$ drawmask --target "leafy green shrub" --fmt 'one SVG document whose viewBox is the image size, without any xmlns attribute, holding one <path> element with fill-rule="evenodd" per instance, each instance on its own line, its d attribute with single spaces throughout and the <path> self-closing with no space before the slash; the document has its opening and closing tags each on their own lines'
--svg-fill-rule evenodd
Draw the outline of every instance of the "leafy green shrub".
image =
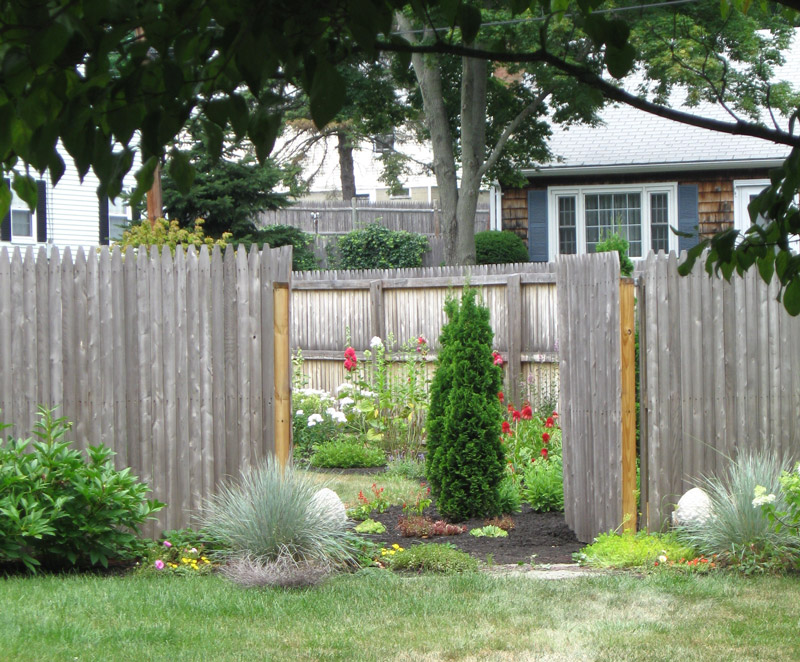
<svg viewBox="0 0 800 662">
<path fill-rule="evenodd" d="M 781 475 L 789 468 L 788 463 L 771 453 L 742 451 L 729 465 L 727 475 L 703 477 L 699 486 L 707 493 L 711 503 L 711 516 L 702 523 L 684 523 L 676 528 L 679 538 L 707 556 L 717 555 L 721 563 L 737 566 L 748 572 L 797 566 L 800 554 L 800 539 L 788 528 L 777 529 L 775 522 L 753 501 L 757 486 L 764 488 L 765 492 L 777 495 L 774 504 L 777 510 L 785 510 L 785 504 L 780 484 Z"/>
<path fill-rule="evenodd" d="M 528 250 L 523 240 L 513 232 L 507 231 L 484 231 L 475 234 L 476 264 L 524 263 L 529 261 Z"/>
<path fill-rule="evenodd" d="M 283 225 L 274 225 L 264 228 L 260 228 L 236 238 L 235 243 L 248 249 L 253 243 L 261 247 L 266 244 L 273 248 L 289 245 L 293 246 L 292 257 L 292 269 L 296 271 L 307 270 L 314 270 L 318 268 L 318 261 L 312 249 L 313 241 L 313 236 L 295 227 Z"/>
<path fill-rule="evenodd" d="M 201 218 L 196 219 L 193 229 L 181 227 L 177 220 L 168 221 L 162 217 L 155 220 L 152 224 L 146 219 L 132 225 L 129 229 L 125 230 L 121 239 L 112 245 L 120 247 L 121 253 L 125 253 L 128 247 L 151 246 L 161 247 L 167 244 L 173 254 L 178 245 L 186 247 L 192 245 L 198 248 L 205 245 L 210 251 L 215 245 L 224 250 L 231 237 L 230 233 L 223 233 L 219 240 L 204 234 L 203 226 L 205 221 Z"/>
<path fill-rule="evenodd" d="M 282 468 L 275 457 L 271 456 L 264 462 L 243 474 L 238 482 L 222 486 L 219 492 L 207 501 L 203 517 L 205 528 L 216 549 L 213 555 L 225 561 L 244 559 L 260 564 L 279 561 L 287 557 L 295 562 L 337 563 L 351 561 L 352 552 L 345 520 L 314 497 L 321 487 L 312 478 L 296 472 L 290 464 Z"/>
<path fill-rule="evenodd" d="M 609 568 L 607 567 L 623 568 L 653 566 L 661 556 L 665 559 L 688 560 L 695 558 L 696 552 L 692 547 L 682 543 L 674 533 L 658 534 L 649 534 L 644 531 L 619 534 L 612 532 L 600 534 L 593 543 L 575 554 L 575 558 L 582 564 L 594 567 Z"/>
<path fill-rule="evenodd" d="M 400 453 L 388 457 L 385 473 L 389 476 L 403 477 L 412 480 L 417 480 L 425 476 L 425 465 L 424 458 L 414 457 L 408 454 Z"/>
<path fill-rule="evenodd" d="M 341 269 L 365 269 L 410 268 L 422 266 L 422 256 L 429 247 L 428 239 L 424 235 L 401 231 L 393 231 L 375 222 L 362 229 L 353 231 L 339 238 L 337 245 L 340 263 L 336 266 Z"/>
<path fill-rule="evenodd" d="M 634 269 L 633 261 L 628 257 L 629 242 L 617 232 L 606 234 L 602 242 L 596 243 L 595 252 L 607 252 L 616 251 L 619 253 L 620 267 L 621 276 L 632 276 Z"/>
<path fill-rule="evenodd" d="M 310 459 L 310 464 L 315 467 L 329 468 L 378 467 L 386 464 L 385 454 L 382 450 L 366 446 L 357 440 L 343 438 L 324 443 L 314 447 L 314 452 Z"/>
<path fill-rule="evenodd" d="M 521 495 L 518 487 L 510 477 L 507 476 L 500 482 L 498 495 L 499 499 L 499 510 L 501 514 L 506 515 L 520 512 L 521 508 Z"/>
<path fill-rule="evenodd" d="M 478 516 L 491 516 L 500 514 L 499 486 L 504 476 L 504 455 L 499 436 L 501 427 L 502 411 L 497 395 L 501 385 L 501 368 L 493 363 L 492 350 L 493 333 L 489 323 L 489 310 L 476 302 L 477 291 L 465 286 L 460 302 L 450 298 L 445 305 L 448 321 L 443 328 L 440 340 L 442 346 L 431 388 L 431 405 L 429 410 L 426 473 L 437 501 L 437 509 L 446 517 L 458 520 Z"/>
<path fill-rule="evenodd" d="M 760 485 L 756 486 L 753 496 L 753 507 L 760 507 L 775 524 L 776 531 L 782 531 L 785 527 L 795 535 L 800 535 L 800 463 L 796 464 L 794 471 L 783 471 L 780 480 L 782 499 L 778 500 L 773 493 L 768 494 L 766 487 Z M 780 504 L 785 502 L 785 509 L 776 509 L 776 500 Z"/>
<path fill-rule="evenodd" d="M 336 403 L 333 397 L 325 391 L 307 388 L 293 388 L 292 394 L 293 456 L 297 463 L 307 463 L 314 451 L 314 446 L 324 444 L 341 433 L 346 428 L 347 418 L 345 414 L 336 408 Z"/>
<path fill-rule="evenodd" d="M 395 554 L 389 558 L 389 563 L 392 570 L 410 570 L 451 574 L 463 572 L 473 572 L 478 569 L 478 561 L 466 553 L 449 544 L 441 544 L 431 543 L 414 545 Z"/>
<path fill-rule="evenodd" d="M 534 460 L 525 471 L 522 492 L 523 499 L 529 503 L 534 510 L 539 512 L 564 511 L 563 476 L 563 467 L 560 455 L 552 455 L 547 458 L 540 457 Z"/>
<path fill-rule="evenodd" d="M 55 567 L 97 565 L 108 566 L 109 560 L 129 560 L 137 555 L 139 547 L 136 535 L 139 526 L 165 505 L 145 498 L 149 488 L 130 473 L 130 469 L 114 470 L 111 449 L 101 445 L 86 449 L 87 462 L 80 451 L 69 448 L 71 442 L 64 439 L 71 426 L 64 418 L 54 418 L 52 410 L 41 409 L 34 431 L 38 441 L 27 439 L 0 441 L 0 561 L 21 561 L 32 572 L 41 564 Z"/>
</svg>

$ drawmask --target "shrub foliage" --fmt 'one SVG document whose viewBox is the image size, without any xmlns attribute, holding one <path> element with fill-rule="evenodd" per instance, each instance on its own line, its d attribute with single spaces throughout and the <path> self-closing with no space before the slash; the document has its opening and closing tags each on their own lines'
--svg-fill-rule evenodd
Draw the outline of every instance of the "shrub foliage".
<svg viewBox="0 0 800 662">
<path fill-rule="evenodd" d="M 513 232 L 507 231 L 486 231 L 475 234 L 476 259 L 477 264 L 521 263 L 529 261 L 528 250 L 523 240 Z"/>
<path fill-rule="evenodd" d="M 394 231 L 382 226 L 378 223 L 373 223 L 362 229 L 355 230 L 340 238 L 338 242 L 339 261 L 338 268 L 345 269 L 413 268 L 422 266 L 422 256 L 429 247 L 428 239 L 424 235 L 402 231 Z"/>
<path fill-rule="evenodd" d="M 133 559 L 138 548 L 136 534 L 139 526 L 165 504 L 145 499 L 149 489 L 126 469 L 115 471 L 112 460 L 113 452 L 105 446 L 91 446 L 86 451 L 87 459 L 64 438 L 71 427 L 65 418 L 54 418 L 52 410 L 41 409 L 34 433 L 38 440 L 24 439 L 0 441 L 0 561 L 23 562 L 31 572 L 41 565 L 57 568 L 96 565 L 107 567 L 109 560 Z"/>
<path fill-rule="evenodd" d="M 493 516 L 501 513 L 499 487 L 504 475 L 504 455 L 498 432 L 501 428 L 502 410 L 497 395 L 502 383 L 501 369 L 493 363 L 492 352 L 493 333 L 489 323 L 489 310 L 476 301 L 477 291 L 466 286 L 460 302 L 450 298 L 444 307 L 449 319 L 440 336 L 442 347 L 431 389 L 431 406 L 429 411 L 426 474 L 437 502 L 438 511 L 449 518 L 460 520 L 478 516 Z"/>
</svg>

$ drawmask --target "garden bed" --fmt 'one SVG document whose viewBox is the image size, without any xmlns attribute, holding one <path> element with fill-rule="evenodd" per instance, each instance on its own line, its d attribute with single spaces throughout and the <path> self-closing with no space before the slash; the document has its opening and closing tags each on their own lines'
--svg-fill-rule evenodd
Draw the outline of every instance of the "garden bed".
<svg viewBox="0 0 800 662">
<path fill-rule="evenodd" d="M 487 554 L 493 563 L 500 564 L 528 563 L 532 561 L 537 564 L 573 563 L 572 554 L 583 547 L 567 525 L 562 512 L 537 513 L 527 505 L 522 505 L 522 512 L 513 515 L 514 527 L 506 538 L 475 537 L 468 531 L 485 525 L 484 519 L 470 519 L 459 524 L 467 526 L 468 532 L 453 536 L 433 536 L 426 538 L 402 537 L 396 523 L 403 513 L 401 506 L 393 506 L 383 513 L 372 512 L 371 518 L 382 523 L 387 528 L 384 533 L 365 536 L 378 544 L 389 547 L 396 542 L 404 547 L 421 542 L 451 543 L 481 561 L 487 561 Z M 435 521 L 441 518 L 435 508 L 429 508 L 423 513 Z"/>
</svg>

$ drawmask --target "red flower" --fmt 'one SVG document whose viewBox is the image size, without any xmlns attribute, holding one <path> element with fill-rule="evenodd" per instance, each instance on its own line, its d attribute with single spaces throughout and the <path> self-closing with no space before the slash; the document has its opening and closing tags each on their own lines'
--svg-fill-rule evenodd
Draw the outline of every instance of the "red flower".
<svg viewBox="0 0 800 662">
<path fill-rule="evenodd" d="M 522 408 L 521 414 L 521 418 L 525 420 L 531 420 L 532 418 L 532 410 L 530 406 L 526 404 L 526 406 Z"/>
<path fill-rule="evenodd" d="M 508 412 L 511 413 L 514 411 L 514 408 L 512 404 L 509 404 L 507 407 Z"/>
<path fill-rule="evenodd" d="M 514 422 L 518 422 L 521 418 L 521 414 L 519 411 L 513 410 L 512 413 L 512 418 Z"/>
<path fill-rule="evenodd" d="M 418 344 L 420 345 L 427 344 L 427 341 L 425 337 L 423 336 L 419 336 L 417 340 Z"/>
<path fill-rule="evenodd" d="M 502 421 L 502 429 L 503 433 L 510 434 L 511 434 L 511 428 L 510 424 L 506 421 Z"/>
<path fill-rule="evenodd" d="M 344 362 L 344 366 L 345 370 L 350 371 L 354 370 L 356 366 L 356 363 L 352 361 L 348 358 L 346 358 Z"/>
<path fill-rule="evenodd" d="M 541 454 L 542 458 L 546 460 L 548 457 L 548 452 L 547 448 L 542 448 L 541 450 Z"/>
<path fill-rule="evenodd" d="M 356 356 L 355 351 L 352 347 L 347 347 L 344 353 L 345 360 L 344 361 L 344 368 L 348 371 L 352 371 L 356 368 L 357 364 L 357 360 Z"/>
<path fill-rule="evenodd" d="M 504 394 L 503 392 L 499 392 L 498 394 L 498 398 L 501 404 L 502 403 L 504 402 Z"/>
<path fill-rule="evenodd" d="M 502 357 L 498 352 L 494 351 L 493 350 L 492 354 L 494 365 L 498 366 L 502 366 L 504 362 Z"/>
<path fill-rule="evenodd" d="M 554 426 L 554 421 L 552 417 L 548 417 L 545 423 L 544 427 L 549 428 L 555 427 Z"/>
<path fill-rule="evenodd" d="M 550 435 L 546 432 L 545 431 L 542 435 L 542 440 L 544 444 L 547 444 L 548 443 L 550 439 Z"/>
<path fill-rule="evenodd" d="M 552 418 L 554 419 L 558 418 L 559 415 L 558 414 L 556 411 L 553 411 L 552 414 Z"/>
</svg>

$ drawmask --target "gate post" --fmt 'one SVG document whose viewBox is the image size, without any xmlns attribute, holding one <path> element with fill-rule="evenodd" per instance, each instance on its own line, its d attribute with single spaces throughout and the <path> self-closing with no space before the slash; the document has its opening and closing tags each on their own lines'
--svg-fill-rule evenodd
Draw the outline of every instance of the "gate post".
<svg viewBox="0 0 800 662">
<path fill-rule="evenodd" d="M 622 465 L 621 469 L 623 530 L 635 532 L 637 527 L 636 478 L 636 427 L 635 404 L 636 400 L 635 379 L 635 341 L 634 318 L 634 282 L 632 278 L 620 278 L 620 320 L 621 342 L 621 379 Z"/>
<path fill-rule="evenodd" d="M 289 332 L 289 284 L 275 283 L 273 287 L 274 317 L 274 376 L 275 430 L 275 452 L 281 467 L 285 466 L 290 457 L 292 428 L 291 411 L 291 354 Z"/>
</svg>

